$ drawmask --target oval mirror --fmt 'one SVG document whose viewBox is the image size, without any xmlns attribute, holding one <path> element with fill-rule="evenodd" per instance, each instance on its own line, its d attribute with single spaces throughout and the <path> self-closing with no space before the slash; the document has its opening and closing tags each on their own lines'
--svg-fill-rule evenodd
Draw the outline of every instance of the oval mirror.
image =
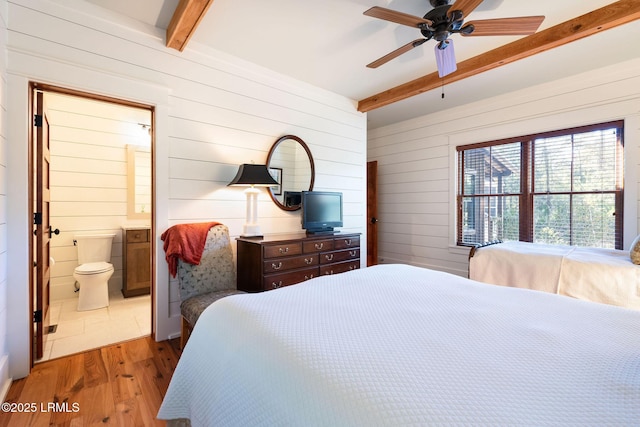
<svg viewBox="0 0 640 427">
<path fill-rule="evenodd" d="M 298 137 L 291 135 L 285 135 L 278 139 L 271 148 L 268 154 L 266 165 L 269 171 L 279 185 L 269 188 L 269 193 L 272 199 L 281 209 L 292 211 L 301 209 L 301 191 L 312 191 L 315 177 L 315 169 L 312 155 L 306 143 Z"/>
</svg>

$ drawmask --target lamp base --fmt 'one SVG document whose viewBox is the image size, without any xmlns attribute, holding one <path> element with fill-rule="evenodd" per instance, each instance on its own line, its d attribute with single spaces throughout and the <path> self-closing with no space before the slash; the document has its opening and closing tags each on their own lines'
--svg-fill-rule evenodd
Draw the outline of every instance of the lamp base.
<svg viewBox="0 0 640 427">
<path fill-rule="evenodd" d="M 260 226 L 257 224 L 244 224 L 243 228 L 242 237 L 263 237 L 263 234 L 261 233 Z"/>
</svg>

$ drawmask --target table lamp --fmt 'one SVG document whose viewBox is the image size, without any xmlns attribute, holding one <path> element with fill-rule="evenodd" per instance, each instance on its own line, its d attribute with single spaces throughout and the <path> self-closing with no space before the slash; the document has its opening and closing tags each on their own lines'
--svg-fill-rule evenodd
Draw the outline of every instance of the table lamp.
<svg viewBox="0 0 640 427">
<path fill-rule="evenodd" d="M 237 173 L 233 180 L 227 186 L 245 186 L 250 187 L 245 190 L 245 194 L 247 199 L 246 214 L 246 221 L 243 227 L 242 237 L 253 237 L 262 236 L 259 225 L 257 222 L 257 198 L 259 191 L 256 187 L 268 187 L 280 184 L 271 176 L 266 166 L 267 165 L 249 164 L 240 165 Z"/>
</svg>

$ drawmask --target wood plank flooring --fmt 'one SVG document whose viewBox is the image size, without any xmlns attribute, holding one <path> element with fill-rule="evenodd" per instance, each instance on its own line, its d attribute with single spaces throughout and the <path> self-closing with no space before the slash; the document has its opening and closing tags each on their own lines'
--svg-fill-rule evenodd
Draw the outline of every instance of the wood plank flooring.
<svg viewBox="0 0 640 427">
<path fill-rule="evenodd" d="M 137 339 L 37 364 L 28 377 L 12 382 L 6 402 L 27 405 L 32 412 L 0 412 L 0 427 L 27 426 L 105 426 L 164 426 L 165 422 L 155 418 L 180 355 L 179 339 L 157 342 L 148 337 Z"/>
</svg>

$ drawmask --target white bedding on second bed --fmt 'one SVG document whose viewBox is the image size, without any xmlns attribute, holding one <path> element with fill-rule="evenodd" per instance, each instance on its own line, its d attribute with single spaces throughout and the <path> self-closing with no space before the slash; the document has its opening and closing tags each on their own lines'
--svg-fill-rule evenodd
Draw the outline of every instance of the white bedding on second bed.
<svg viewBox="0 0 640 427">
<path fill-rule="evenodd" d="M 531 289 L 564 295 L 596 302 L 621 306 L 629 308 L 640 309 L 640 266 L 633 264 L 627 251 L 599 248 L 594 248 L 509 241 L 502 243 L 479 248 L 470 260 L 470 278 L 485 283 Z"/>
<path fill-rule="evenodd" d="M 213 304 L 200 317 L 179 362 L 159 413 L 161 419 L 190 418 L 194 426 L 281 426 L 472 425 L 634 425 L 640 420 L 640 312 L 546 293 L 488 285 L 444 273 L 403 265 L 383 265 L 317 279 L 266 293 L 230 296 Z"/>
</svg>

